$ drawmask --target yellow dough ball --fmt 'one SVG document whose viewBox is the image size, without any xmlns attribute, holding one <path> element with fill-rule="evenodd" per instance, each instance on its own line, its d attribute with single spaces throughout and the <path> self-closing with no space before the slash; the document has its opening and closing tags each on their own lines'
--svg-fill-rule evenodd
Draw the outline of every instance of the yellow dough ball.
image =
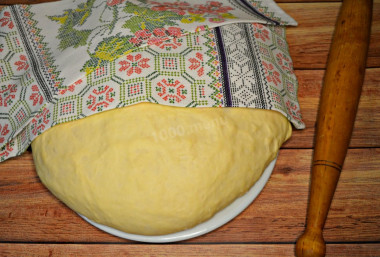
<svg viewBox="0 0 380 257">
<path fill-rule="evenodd" d="M 281 144 L 291 136 L 291 125 L 283 115 L 274 111 L 243 108 L 191 108 L 171 107 L 148 103 L 135 105 L 104 112 L 79 120 L 58 125 L 41 134 L 32 143 L 34 161 L 40 179 L 52 193 L 75 211 L 98 223 L 106 225 L 128 233 L 147 235 L 161 235 L 185 230 L 205 221 L 243 194 L 258 180 L 266 167 L 276 156 Z"/>
</svg>

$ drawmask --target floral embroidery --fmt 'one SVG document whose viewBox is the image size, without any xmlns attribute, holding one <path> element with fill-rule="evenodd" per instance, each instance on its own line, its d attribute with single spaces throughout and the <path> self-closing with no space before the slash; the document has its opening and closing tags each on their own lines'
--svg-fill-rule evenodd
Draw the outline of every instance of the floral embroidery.
<svg viewBox="0 0 380 257">
<path fill-rule="evenodd" d="M 197 70 L 197 72 L 198 76 L 202 76 L 204 73 L 204 69 L 203 56 L 200 52 L 196 53 L 196 58 L 190 58 L 189 61 L 192 64 L 189 67 L 190 70 Z"/>
<path fill-rule="evenodd" d="M 135 37 L 131 38 L 129 41 L 137 46 L 141 45 L 144 41 L 146 41 L 148 45 L 154 45 L 158 46 L 162 45 L 165 41 L 169 41 L 170 37 L 175 37 L 173 38 L 181 37 L 183 34 L 181 29 L 177 27 L 170 27 L 166 29 L 164 28 L 155 28 L 151 34 L 149 30 L 140 30 L 136 32 L 135 33 Z M 182 45 L 180 44 L 179 44 L 173 48 L 175 48 L 179 45 Z M 161 49 L 162 49 L 166 46 L 162 46 Z"/>
<path fill-rule="evenodd" d="M 59 90 L 59 94 L 62 95 L 64 95 L 67 91 L 74 92 L 74 90 L 76 86 L 81 84 L 83 81 L 84 80 L 80 79 L 78 80 L 72 84 L 67 87 L 68 88 L 61 89 Z"/>
<path fill-rule="evenodd" d="M 161 3 L 163 2 L 157 2 L 153 1 L 149 3 L 153 5 L 152 10 L 155 11 L 171 11 L 176 13 L 179 15 L 185 15 L 187 11 L 192 10 L 192 8 L 189 3 L 185 2 L 179 2 L 173 3 L 167 2 Z"/>
<path fill-rule="evenodd" d="M 13 103 L 13 99 L 15 99 L 15 93 L 17 92 L 17 88 L 15 84 L 10 84 L 7 86 L 2 86 L 0 92 L 0 106 L 2 106 L 6 107 L 12 104 Z"/>
<path fill-rule="evenodd" d="M 0 123 L 0 143 L 2 143 L 6 140 L 5 139 L 4 137 L 11 131 L 8 128 L 8 124 L 3 125 L 3 127 Z"/>
<path fill-rule="evenodd" d="M 295 93 L 295 88 L 296 86 L 292 83 L 288 81 L 286 84 L 286 87 L 288 91 L 289 92 L 294 95 Z"/>
<path fill-rule="evenodd" d="M 206 13 L 218 15 L 222 13 L 229 13 L 227 12 L 233 10 L 233 8 L 229 6 L 223 6 L 223 4 L 219 2 L 215 1 L 209 1 L 204 4 L 191 5 L 185 2 L 177 2 L 173 3 L 167 2 L 161 3 L 163 2 L 157 2 L 153 1 L 149 3 L 153 5 L 154 6 L 151 10 L 160 11 L 171 11 L 176 13 L 180 15 L 185 15 L 186 13 L 187 12 L 193 14 L 204 14 Z"/>
<path fill-rule="evenodd" d="M 261 24 L 255 23 L 253 25 L 254 34 L 255 38 L 260 39 L 265 42 L 267 40 L 269 40 L 269 32 L 266 28 L 266 27 Z"/>
<path fill-rule="evenodd" d="M 147 63 L 149 60 L 149 58 L 142 58 L 142 54 L 138 54 L 134 56 L 131 54 L 127 56 L 126 57 L 127 60 L 123 60 L 118 63 L 122 66 L 119 69 L 119 71 L 127 71 L 127 75 L 130 76 L 134 73 L 134 72 L 141 75 L 142 69 L 148 68 L 151 66 Z"/>
<path fill-rule="evenodd" d="M 41 105 L 42 104 L 44 99 L 43 98 L 43 97 L 39 91 L 39 89 L 37 85 L 33 85 L 32 88 L 33 93 L 30 95 L 29 99 L 32 100 L 33 100 L 33 106 L 35 106 L 38 102 Z"/>
<path fill-rule="evenodd" d="M 46 108 L 45 107 L 42 111 L 33 118 L 31 126 L 32 133 L 35 135 L 39 135 L 40 134 L 45 130 L 46 126 L 49 122 L 49 119 L 51 115 L 49 110 Z"/>
<path fill-rule="evenodd" d="M 59 23 L 60 27 L 58 31 L 59 49 L 64 50 L 70 47 L 77 48 L 83 46 L 87 46 L 87 51 L 90 57 L 81 70 L 89 74 L 106 63 L 112 61 L 132 52 L 135 48 L 144 44 L 160 46 L 161 48 L 174 49 L 181 45 L 180 40 L 175 40 L 174 44 L 165 44 L 164 42 L 174 37 L 177 38 L 183 36 L 184 32 L 177 26 L 181 23 L 205 22 L 207 18 L 209 22 L 216 23 L 222 22 L 226 19 L 235 19 L 236 17 L 230 13 L 234 8 L 217 1 L 208 1 L 203 4 L 191 4 L 181 1 L 173 3 L 167 2 L 162 3 L 153 1 L 149 2 L 150 8 L 143 5 L 138 5 L 125 0 L 108 0 L 103 4 L 95 5 L 96 0 L 87 0 L 87 3 L 80 3 L 75 9 L 66 9 L 61 15 L 49 16 L 51 20 Z M 94 25 L 88 21 L 93 9 L 100 9 L 101 13 L 100 19 L 101 23 Z M 121 23 L 120 18 L 124 23 L 121 27 L 129 30 L 129 33 L 119 33 L 115 35 L 112 33 L 115 28 L 117 23 Z M 95 41 L 97 45 L 93 46 L 93 39 L 100 36 L 105 36 L 101 42 Z M 112 10 L 112 17 L 102 17 Z M 122 8 L 114 9 L 119 5 L 123 5 Z M 144 3 L 147 1 L 140 0 Z M 105 35 L 112 35 L 108 37 Z"/>
<path fill-rule="evenodd" d="M 127 28 L 133 33 L 139 30 L 143 30 L 148 29 L 150 32 L 156 28 L 161 28 L 165 26 L 173 26 L 177 25 L 177 21 L 182 20 L 183 16 L 171 11 L 156 11 L 151 8 L 144 7 L 138 6 L 129 2 L 127 2 L 123 10 L 124 12 L 129 14 L 133 14 L 133 16 L 124 22 L 123 28 Z"/>
<path fill-rule="evenodd" d="M 277 103 L 281 103 L 281 98 L 278 94 L 273 92 L 272 96 L 273 100 L 277 102 Z"/>
<path fill-rule="evenodd" d="M 229 6 L 223 6 L 223 4 L 219 2 L 215 1 L 209 1 L 204 5 L 195 5 L 198 10 L 198 12 L 193 12 L 196 13 L 207 13 L 214 14 L 218 15 L 222 13 L 229 13 L 227 12 L 233 10 L 233 8 Z"/>
<path fill-rule="evenodd" d="M 180 81 L 172 79 L 165 80 L 167 79 L 162 79 L 162 81 L 158 82 L 157 85 L 156 89 L 159 93 L 158 94 L 163 100 L 167 101 L 172 104 L 176 102 L 180 102 L 186 98 L 187 91 L 184 86 Z"/>
<path fill-rule="evenodd" d="M 292 68 L 283 31 L 284 27 L 262 25 L 254 27 L 253 22 L 268 22 L 256 15 L 252 15 L 232 1 L 222 0 L 189 1 L 185 0 L 154 0 L 157 4 L 151 4 L 151 0 L 77 0 L 71 8 L 57 3 L 57 7 L 40 10 L 36 6 L 21 5 L 12 7 L 12 13 L 7 6 L 0 14 L 0 28 L 3 40 L 0 44 L 0 55 L 4 58 L 0 63 L 0 108 L 6 116 L 1 123 L 0 134 L 0 160 L 21 154 L 37 135 L 54 125 L 79 119 L 106 110 L 146 102 L 187 107 L 226 107 L 230 98 L 233 106 L 241 106 L 246 103 L 247 107 L 258 108 L 270 108 L 281 111 L 294 124 L 302 127 L 303 123 L 291 117 L 300 111 L 296 100 L 297 82 L 294 75 L 287 72 L 285 67 Z M 256 84 L 265 88 L 258 96 L 269 100 L 272 105 L 264 106 L 264 102 L 252 101 Z M 261 0 L 249 0 L 260 2 L 258 7 L 272 18 L 276 11 Z M 248 74 L 252 69 L 246 69 L 248 63 L 257 65 L 256 73 Z M 236 18 L 241 17 L 231 24 L 213 24 Z M 253 47 L 253 52 L 244 51 L 246 47 Z M 20 33 L 21 28 L 26 33 L 24 38 Z M 245 38 L 253 39 L 252 46 Z M 33 52 L 33 62 L 30 58 L 29 51 Z M 242 29 L 242 18 L 247 29 Z M 244 57 L 248 57 L 250 62 L 243 62 Z M 255 83 L 259 78 L 263 83 Z M 54 32 L 46 28 L 55 28 Z M 223 70 L 226 64 L 229 69 Z M 232 50 L 237 49 L 238 55 Z"/>
<path fill-rule="evenodd" d="M 121 4 L 127 0 L 107 0 L 107 6 L 112 6 L 116 5 Z"/>
<path fill-rule="evenodd" d="M 204 4 L 191 5 L 185 2 L 179 2 L 173 3 L 167 2 L 161 3 L 153 1 L 154 2 L 149 3 L 155 6 L 151 10 L 160 11 L 171 11 L 181 15 L 186 16 L 180 20 L 183 23 L 204 22 L 207 19 L 204 17 L 208 17 L 210 22 L 217 23 L 223 22 L 226 19 L 235 19 L 236 17 L 229 13 L 233 8 L 229 6 L 225 6 L 221 3 L 216 1 L 209 1 Z"/>
<path fill-rule="evenodd" d="M 302 119 L 299 107 L 294 103 L 288 100 L 286 103 L 286 107 L 287 107 L 288 111 L 294 120 L 295 119 L 299 121 L 302 121 Z"/>
<path fill-rule="evenodd" d="M 274 69 L 274 67 L 270 62 L 269 64 L 264 61 L 262 61 L 262 65 L 263 64 L 266 77 L 266 80 L 267 78 L 268 82 L 272 82 L 277 86 L 281 84 L 280 73 Z"/>
<path fill-rule="evenodd" d="M 283 69 L 288 73 L 293 73 L 293 65 L 289 57 L 283 54 L 283 53 L 280 53 L 276 54 L 276 60 L 277 62 L 281 67 Z"/>
<path fill-rule="evenodd" d="M 157 37 L 165 37 L 167 36 L 167 32 L 165 28 L 156 28 L 153 30 L 153 34 Z"/>
<path fill-rule="evenodd" d="M 92 93 L 94 94 L 89 95 L 87 103 L 89 109 L 93 111 L 102 111 L 103 109 L 108 107 L 110 103 L 114 101 L 115 93 L 113 88 L 107 85 L 105 87 L 101 86 L 96 89 L 93 89 Z"/>
<path fill-rule="evenodd" d="M 168 27 L 167 31 L 168 31 L 169 36 L 177 37 L 181 37 L 183 35 L 182 32 L 181 28 L 177 27 Z"/>
<path fill-rule="evenodd" d="M 10 154 L 13 151 L 14 147 L 13 149 L 14 143 L 13 139 L 10 143 L 8 143 L 1 148 L 0 149 L 0 161 L 4 161 Z"/>
<path fill-rule="evenodd" d="M 135 37 L 132 38 L 128 41 L 130 42 L 137 46 L 139 45 L 145 40 L 151 37 L 152 35 L 149 30 L 145 29 L 144 30 L 140 30 L 135 32 Z"/>
<path fill-rule="evenodd" d="M 6 11 L 5 13 L 4 11 L 4 15 L 0 20 L 0 25 L 1 27 L 8 26 L 9 29 L 13 29 L 14 25 L 11 19 L 11 17 L 10 13 Z"/>
<path fill-rule="evenodd" d="M 15 62 L 14 64 L 18 66 L 17 69 L 17 71 L 24 70 L 22 69 L 27 70 L 29 68 L 29 64 L 27 63 L 27 59 L 25 55 L 20 55 L 20 60 Z"/>
</svg>

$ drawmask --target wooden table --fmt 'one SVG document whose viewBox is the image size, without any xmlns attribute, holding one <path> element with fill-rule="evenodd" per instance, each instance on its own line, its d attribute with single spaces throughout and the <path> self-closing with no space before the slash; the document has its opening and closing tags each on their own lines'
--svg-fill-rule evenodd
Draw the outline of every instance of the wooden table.
<svg viewBox="0 0 380 257">
<path fill-rule="evenodd" d="M 314 129 L 323 74 L 336 18 L 341 4 L 340 1 L 278 0 L 280 6 L 299 22 L 299 27 L 287 29 L 287 37 L 300 86 L 299 91 L 299 98 L 307 129 L 300 131 L 294 131 L 292 138 L 282 147 L 275 169 L 266 187 L 252 205 L 232 221 L 215 231 L 201 237 L 173 244 L 156 245 L 152 244 L 143 244 L 121 239 L 105 233 L 88 224 L 48 192 L 38 179 L 30 152 L 0 164 L 0 255 L 9 256 L 123 256 L 127 255 L 136 256 L 294 256 L 294 247 L 297 238 L 304 229 L 309 185 Z M 325 227 L 324 236 L 327 242 L 327 256 L 380 256 L 380 0 L 374 0 L 373 21 L 370 47 L 364 86 L 354 131 L 347 157 Z M 9 4 L 14 0 L 2 0 L 0 3 Z"/>
</svg>

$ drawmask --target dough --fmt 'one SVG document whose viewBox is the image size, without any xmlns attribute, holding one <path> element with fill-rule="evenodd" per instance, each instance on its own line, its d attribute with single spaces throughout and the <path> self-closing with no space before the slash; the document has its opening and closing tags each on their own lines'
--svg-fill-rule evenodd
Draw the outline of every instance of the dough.
<svg viewBox="0 0 380 257">
<path fill-rule="evenodd" d="M 94 221 L 129 233 L 147 235 L 158 235 L 176 232 L 190 228 L 208 219 L 243 194 L 258 180 L 266 166 L 276 157 L 279 147 L 291 134 L 291 125 L 283 115 L 274 111 L 243 108 L 191 108 L 171 107 L 148 103 L 143 103 L 101 113 L 79 120 L 55 126 L 37 137 L 32 144 L 34 160 L 39 177 L 51 192 L 75 211 Z"/>
</svg>

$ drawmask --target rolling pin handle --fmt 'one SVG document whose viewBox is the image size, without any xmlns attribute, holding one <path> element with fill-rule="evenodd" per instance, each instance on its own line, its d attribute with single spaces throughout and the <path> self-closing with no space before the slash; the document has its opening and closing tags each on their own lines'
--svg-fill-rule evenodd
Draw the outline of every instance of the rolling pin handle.
<svg viewBox="0 0 380 257">
<path fill-rule="evenodd" d="M 298 239 L 296 246 L 296 255 L 298 256 L 311 257 L 321 257 L 325 256 L 326 248 L 325 242 L 323 237 L 322 230 L 317 228 L 310 228 L 308 227 L 305 231 L 303 235 Z"/>
<path fill-rule="evenodd" d="M 352 132 L 364 78 L 370 35 L 373 0 L 344 0 L 339 13 L 329 53 L 323 84 L 317 122 L 315 146 L 313 156 L 313 160 L 309 204 L 307 215 L 307 221 L 305 233 L 298 239 L 295 252 L 298 257 L 316 257 L 325 255 L 326 247 L 323 237 L 322 232 L 347 152 Z"/>
</svg>

